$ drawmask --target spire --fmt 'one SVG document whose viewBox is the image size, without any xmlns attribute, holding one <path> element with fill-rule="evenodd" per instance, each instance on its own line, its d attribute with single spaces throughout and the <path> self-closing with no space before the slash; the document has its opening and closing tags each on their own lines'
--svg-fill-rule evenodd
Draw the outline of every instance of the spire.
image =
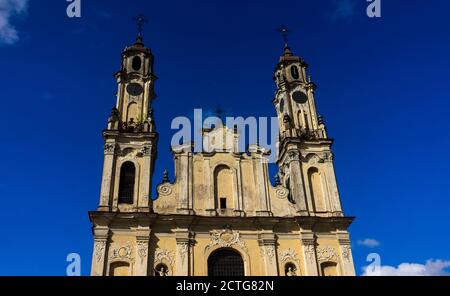
<svg viewBox="0 0 450 296">
<path fill-rule="evenodd" d="M 138 39 L 142 40 L 142 34 L 145 22 L 146 23 L 148 23 L 148 21 L 142 13 L 141 13 L 132 19 L 136 21 L 137 27 L 138 36 L 137 34 L 137 41 Z"/>
<path fill-rule="evenodd" d="M 289 48 L 288 43 L 288 38 L 287 38 L 289 33 L 291 32 L 289 28 L 288 29 L 285 25 L 281 25 L 277 30 L 281 35 L 283 39 L 284 43 L 284 49 Z"/>
<path fill-rule="evenodd" d="M 277 30 L 281 35 L 283 39 L 284 43 L 283 57 L 284 56 L 292 56 L 293 54 L 290 49 L 288 43 L 288 34 L 292 31 L 284 25 L 281 25 Z"/>
<path fill-rule="evenodd" d="M 142 47 L 144 46 L 143 41 L 143 36 L 144 24 L 147 23 L 148 23 L 148 21 L 142 13 L 141 13 L 132 19 L 136 22 L 137 31 L 137 35 L 136 40 L 134 45 L 138 47 Z"/>
<path fill-rule="evenodd" d="M 166 183 L 170 182 L 169 175 L 167 170 L 164 170 L 163 174 L 163 178 L 162 182 L 165 183 Z"/>
</svg>

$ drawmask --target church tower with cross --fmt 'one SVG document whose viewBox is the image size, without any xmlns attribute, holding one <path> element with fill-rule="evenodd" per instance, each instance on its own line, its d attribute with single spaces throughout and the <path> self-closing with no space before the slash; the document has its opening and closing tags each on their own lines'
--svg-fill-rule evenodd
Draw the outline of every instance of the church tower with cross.
<svg viewBox="0 0 450 296">
<path fill-rule="evenodd" d="M 167 171 L 155 188 L 156 196 L 151 196 L 153 171 L 157 155 L 158 135 L 153 117 L 152 102 L 155 98 L 154 85 L 156 79 L 153 66 L 154 58 L 149 48 L 145 47 L 141 31 L 146 19 L 141 15 L 136 18 L 138 26 L 138 35 L 135 42 L 123 51 L 119 70 L 115 75 L 117 86 L 116 102 L 103 132 L 104 144 L 103 172 L 99 204 L 96 210 L 89 213 L 94 239 L 91 274 L 99 276 L 136 275 L 152 276 L 195 275 L 227 276 L 232 275 L 307 276 L 355 275 L 349 236 L 347 229 L 354 218 L 345 216 L 342 209 L 333 166 L 332 140 L 328 137 L 323 119 L 317 114 L 314 93 L 316 87 L 307 74 L 307 63 L 292 52 L 287 41 L 287 28 L 280 28 L 285 44 L 273 74 L 276 90 L 273 102 L 279 124 L 279 142 L 277 154 L 278 173 L 274 183 L 269 179 L 268 157 L 270 150 L 253 142 L 244 152 L 239 149 L 239 129 L 220 126 L 202 130 L 203 151 L 195 151 L 193 142 L 171 147 L 174 164 L 174 177 L 172 181 Z"/>
</svg>

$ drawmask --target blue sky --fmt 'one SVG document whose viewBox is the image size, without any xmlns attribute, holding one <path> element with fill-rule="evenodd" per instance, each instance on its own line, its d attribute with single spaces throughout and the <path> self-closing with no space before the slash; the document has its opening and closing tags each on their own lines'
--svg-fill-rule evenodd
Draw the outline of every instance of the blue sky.
<svg viewBox="0 0 450 296">
<path fill-rule="evenodd" d="M 154 52 L 158 97 L 154 103 L 157 127 L 160 134 L 159 151 L 153 185 L 161 181 L 163 168 L 173 169 L 169 148 L 171 135 L 170 122 L 177 115 L 191 116 L 194 108 L 212 109 L 219 105 L 230 114 L 245 116 L 273 116 L 275 112 L 271 102 L 275 88 L 272 78 L 272 71 L 282 50 L 282 41 L 274 29 L 284 23 L 294 30 L 290 37 L 291 48 L 308 62 L 313 80 L 318 86 L 316 96 L 319 112 L 324 115 L 330 136 L 334 138 L 335 163 L 342 202 L 347 215 L 357 217 L 350 229 L 357 273 L 361 275 L 368 253 L 377 252 L 386 271 L 398 275 L 403 270 L 442 274 L 450 259 L 448 234 L 450 205 L 449 112 L 450 26 L 448 19 L 450 4 L 446 1 L 382 1 L 382 18 L 372 20 L 366 16 L 366 0 L 298 1 L 157 1 L 82 1 L 82 18 L 70 20 L 65 13 L 67 1 L 0 0 L 0 56 L 2 89 L 0 115 L 4 123 L 1 140 L 2 164 L 0 174 L 0 194 L 3 210 L 0 220 L 3 226 L 1 250 L 4 255 L 0 268 L 1 275 L 65 275 L 67 253 L 75 252 L 81 254 L 83 275 L 89 273 L 92 248 L 92 240 L 87 212 L 97 207 L 101 179 L 103 148 L 101 133 L 115 99 L 116 86 L 112 74 L 119 69 L 121 50 L 135 40 L 135 27 L 131 18 L 139 12 L 146 13 L 149 23 L 145 29 L 145 42 Z"/>
</svg>

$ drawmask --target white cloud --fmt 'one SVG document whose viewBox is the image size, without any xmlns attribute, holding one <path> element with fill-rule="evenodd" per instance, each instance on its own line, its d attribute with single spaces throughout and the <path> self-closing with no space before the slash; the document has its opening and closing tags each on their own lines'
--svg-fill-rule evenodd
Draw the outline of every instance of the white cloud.
<svg viewBox="0 0 450 296">
<path fill-rule="evenodd" d="M 446 276 L 450 275 L 447 270 L 450 266 L 450 261 L 439 260 L 441 259 L 435 260 L 431 259 L 427 260 L 425 264 L 413 263 L 402 263 L 396 267 L 386 265 L 375 268 L 371 266 L 367 266 L 363 267 L 363 276 Z"/>
<path fill-rule="evenodd" d="M 0 0 L 0 43 L 13 44 L 19 40 L 18 32 L 11 22 L 11 18 L 16 15 L 19 15 L 27 12 L 28 4 L 29 0 Z"/>
<path fill-rule="evenodd" d="M 360 245 L 367 247 L 372 248 L 379 246 L 380 244 L 376 239 L 366 238 L 367 239 L 359 240 L 358 239 L 357 244 Z"/>
</svg>

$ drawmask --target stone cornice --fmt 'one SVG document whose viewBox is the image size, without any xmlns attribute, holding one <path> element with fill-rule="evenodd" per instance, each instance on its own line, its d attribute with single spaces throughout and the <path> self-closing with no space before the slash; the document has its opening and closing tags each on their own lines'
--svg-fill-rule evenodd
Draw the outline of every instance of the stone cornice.
<svg viewBox="0 0 450 296">
<path fill-rule="evenodd" d="M 155 220 L 176 222 L 178 227 L 188 228 L 194 225 L 197 226 L 204 223 L 211 224 L 211 216 L 173 214 L 163 214 L 140 212 L 117 212 L 89 211 L 90 221 L 97 226 L 107 226 L 114 222 L 128 222 L 133 221 L 132 224 L 151 227 Z M 257 217 L 253 216 L 239 217 L 230 217 L 223 216 L 219 217 L 214 217 L 214 224 L 243 224 L 255 225 L 262 229 L 270 229 L 280 222 L 290 221 L 298 225 L 302 229 L 313 229 L 324 228 L 332 230 L 346 230 L 352 222 L 355 217 L 319 217 L 305 216 L 283 217 Z"/>
</svg>

